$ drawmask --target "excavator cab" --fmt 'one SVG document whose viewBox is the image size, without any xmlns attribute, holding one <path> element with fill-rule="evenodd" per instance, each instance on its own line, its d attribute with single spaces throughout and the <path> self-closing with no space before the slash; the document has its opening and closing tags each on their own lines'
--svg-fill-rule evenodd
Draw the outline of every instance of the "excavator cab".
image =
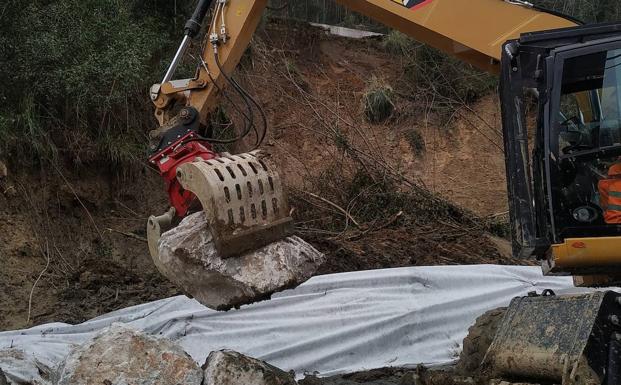
<svg viewBox="0 0 621 385">
<path fill-rule="evenodd" d="M 535 256 L 542 261 L 545 273 L 558 275 L 581 274 L 577 282 L 585 276 L 607 274 L 607 279 L 602 284 L 609 283 L 621 263 L 621 223 L 606 215 L 607 209 L 609 172 L 621 159 L 621 24 L 604 24 L 524 34 L 518 39 L 507 42 L 503 48 L 501 86 L 501 95 L 511 218 L 515 254 L 522 257 Z M 529 130 L 529 121 L 535 121 L 536 130 Z"/>
<path fill-rule="evenodd" d="M 500 93 L 514 255 L 524 258 L 535 257 L 540 260 L 546 275 L 573 275 L 576 286 L 614 286 L 621 281 L 621 226 L 609 214 L 614 190 L 609 187 L 619 179 L 613 179 L 621 154 L 621 24 L 600 24 L 521 34 L 520 38 L 507 41 L 502 47 Z M 494 324 L 492 345 L 480 347 L 476 337 L 491 331 L 489 313 L 479 318 L 464 341 L 462 359 L 468 362 L 469 354 L 477 349 L 485 352 L 482 365 L 496 377 L 566 385 L 621 384 L 620 356 L 621 346 L 621 296 L 612 290 L 559 296 L 546 289 L 541 295 L 534 293 L 513 299 L 508 307 L 494 310 L 501 315 Z"/>
</svg>

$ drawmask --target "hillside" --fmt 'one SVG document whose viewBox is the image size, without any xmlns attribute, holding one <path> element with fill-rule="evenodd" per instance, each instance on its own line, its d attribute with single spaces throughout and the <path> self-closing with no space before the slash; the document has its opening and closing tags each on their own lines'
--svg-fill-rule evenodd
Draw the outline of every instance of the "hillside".
<svg viewBox="0 0 621 385">
<path fill-rule="evenodd" d="M 403 58 L 387 51 L 381 40 L 347 40 L 326 35 L 315 28 L 278 23 L 270 25 L 256 38 L 237 77 L 259 99 L 267 112 L 271 129 L 263 148 L 279 163 L 295 209 L 296 231 L 329 256 L 329 262 L 321 268 L 322 273 L 412 265 L 512 262 L 487 233 L 507 231 L 501 220 L 506 210 L 503 163 L 498 134 L 498 107 L 493 94 L 455 109 L 451 120 L 434 111 L 431 104 L 405 88 Z M 144 240 L 146 219 L 150 214 L 163 212 L 167 208 L 162 181 L 150 168 L 134 168 L 120 173 L 95 163 L 81 168 L 61 158 L 58 162 L 33 168 L 16 167 L 16 162 L 9 162 L 9 174 L 0 195 L 0 252 L 4 268 L 0 270 L 0 329 L 12 329 L 53 321 L 76 323 L 112 310 L 176 294 L 177 290 L 153 268 Z M 395 108 L 388 120 L 371 125 L 365 117 L 362 99 L 377 83 L 390 90 Z M 335 206 L 346 209 L 347 219 Z M 232 151 L 244 151 L 242 145 Z"/>
</svg>

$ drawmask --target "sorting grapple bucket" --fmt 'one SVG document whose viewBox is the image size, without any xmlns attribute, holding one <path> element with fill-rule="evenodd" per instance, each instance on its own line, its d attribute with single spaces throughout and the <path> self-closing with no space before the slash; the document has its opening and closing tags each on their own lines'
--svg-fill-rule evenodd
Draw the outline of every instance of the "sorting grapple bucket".
<svg viewBox="0 0 621 385">
<path fill-rule="evenodd" d="M 185 189 L 195 194 L 200 201 L 207 216 L 216 247 L 221 257 L 228 257 L 238 255 L 242 252 L 252 250 L 283 238 L 288 234 L 292 221 L 289 215 L 289 207 L 278 174 L 253 152 L 239 155 L 226 155 L 210 160 L 203 160 L 182 165 L 177 169 L 177 178 Z"/>
<path fill-rule="evenodd" d="M 507 310 L 483 362 L 483 368 L 488 368 L 496 377 L 525 380 L 529 382 L 549 381 L 556 384 L 569 385 L 604 385 L 621 384 L 621 295 L 615 292 L 610 291 L 568 296 L 531 296 L 514 299 Z"/>
<path fill-rule="evenodd" d="M 289 214 L 289 206 L 278 173 L 256 152 L 236 155 L 222 154 L 218 157 L 208 160 L 201 159 L 181 165 L 177 168 L 176 175 L 183 188 L 193 193 L 200 202 L 209 222 L 209 228 L 217 251 L 220 257 L 224 258 L 236 256 L 247 251 L 255 250 L 270 243 L 285 238 L 290 231 L 292 220 Z M 170 227 L 175 214 L 173 210 L 161 216 L 149 218 L 148 227 L 150 252 L 153 256 L 157 255 L 159 236 Z"/>
</svg>

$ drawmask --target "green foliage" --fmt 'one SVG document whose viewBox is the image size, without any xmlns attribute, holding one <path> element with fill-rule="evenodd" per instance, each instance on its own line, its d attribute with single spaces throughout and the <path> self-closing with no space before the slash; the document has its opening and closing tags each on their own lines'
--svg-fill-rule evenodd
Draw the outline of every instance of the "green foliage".
<svg viewBox="0 0 621 385">
<path fill-rule="evenodd" d="M 388 85 L 380 81 L 376 78 L 373 78 L 362 98 L 365 116 L 371 123 L 378 123 L 384 121 L 390 117 L 394 110 L 395 106 L 392 100 L 394 95 L 393 89 Z"/>
<path fill-rule="evenodd" d="M 384 37 L 382 44 L 385 50 L 401 58 L 403 69 L 403 81 L 399 83 L 398 93 L 411 99 L 424 100 L 418 104 L 426 110 L 435 111 L 440 116 L 448 119 L 454 110 L 461 105 L 472 103 L 495 89 L 497 82 L 496 78 L 439 51 L 433 48 L 415 41 L 406 35 L 396 31 L 392 31 Z"/>
<path fill-rule="evenodd" d="M 406 194 L 400 193 L 398 188 L 393 181 L 385 178 L 378 179 L 379 175 L 372 175 L 365 171 L 360 170 L 356 173 L 348 184 L 344 185 L 344 196 L 343 202 L 349 202 L 355 199 L 360 203 L 353 210 L 357 218 L 364 222 L 370 222 L 378 218 L 388 218 L 407 207 L 410 199 Z"/>
<path fill-rule="evenodd" d="M 386 176 L 379 170 L 371 168 L 359 168 L 352 176 L 344 175 L 341 169 L 342 165 L 335 164 L 330 168 L 326 169 L 316 182 L 322 196 L 344 208 L 361 223 L 374 223 L 380 219 L 384 221 L 402 211 L 407 221 L 407 225 L 424 225 L 439 219 L 454 220 L 460 222 L 467 222 L 472 215 L 431 193 L 423 188 L 416 186 L 401 189 L 398 182 Z M 344 218 L 338 215 L 338 219 L 332 217 L 325 225 L 328 229 L 336 231 L 343 228 Z"/>
<path fill-rule="evenodd" d="M 235 138 L 236 134 L 233 128 L 233 123 L 226 110 L 223 106 L 219 106 L 210 117 L 210 132 L 206 133 L 207 137 L 211 137 L 223 140 L 227 140 Z M 232 152 L 232 145 L 230 144 L 217 143 L 214 147 L 217 152 Z"/>
<path fill-rule="evenodd" d="M 588 23 L 614 21 L 618 21 L 621 17 L 621 3 L 617 0 L 602 0 L 598 1 L 584 0 L 536 0 L 533 4 L 570 15 Z"/>
<path fill-rule="evenodd" d="M 0 146 L 18 146 L 21 151 L 20 155 L 39 155 L 44 156 L 49 159 L 56 159 L 57 155 L 57 150 L 55 146 L 50 145 L 50 139 L 43 127 L 36 107 L 32 99 L 28 97 L 23 99 L 18 107 L 17 113 L 0 115 Z"/>
<path fill-rule="evenodd" d="M 404 56 L 412 53 L 415 48 L 414 41 L 404 34 L 396 30 L 392 30 L 382 39 L 382 45 L 386 51 L 395 55 L 400 55 Z"/>
<path fill-rule="evenodd" d="M 334 129 L 333 139 L 334 143 L 337 148 L 338 149 L 344 153 L 348 153 L 351 155 L 352 148 L 351 144 L 348 139 L 348 137 L 344 134 L 340 128 L 336 127 Z"/>
<path fill-rule="evenodd" d="M 448 56 L 433 48 L 422 45 L 416 48 L 415 55 L 416 63 L 411 68 L 412 72 L 411 74 L 422 87 L 432 89 L 441 96 L 447 99 L 447 102 L 470 103 L 475 101 L 480 97 L 487 94 L 495 88 L 497 81 L 495 77 L 480 71 L 469 65 L 464 64 L 462 61 Z"/>
<path fill-rule="evenodd" d="M 511 237 L 511 227 L 509 222 L 507 218 L 493 218 L 486 221 L 485 225 L 488 232 L 492 234 L 501 238 L 510 239 Z"/>
<path fill-rule="evenodd" d="M 38 161 L 55 159 L 61 156 L 78 164 L 101 161 L 113 165 L 131 163 L 141 158 L 146 141 L 145 134 L 155 124 L 147 91 L 150 85 L 159 80 L 181 36 L 186 17 L 193 11 L 195 0 L 25 0 L 5 0 L 0 11 L 0 157 L 13 158 L 7 154 L 19 155 L 19 159 Z M 405 77 L 397 91 L 408 96 L 433 93 L 434 109 L 441 112 L 460 103 L 468 103 L 495 87 L 494 79 L 396 32 L 390 32 L 384 40 L 385 50 L 402 57 Z M 274 15 L 330 24 L 337 24 L 388 32 L 386 27 L 366 17 L 355 13 L 331 0 L 288 1 L 284 10 L 271 11 Z M 537 4 L 574 15 L 587 21 L 616 21 L 621 15 L 621 2 L 614 0 L 591 1 L 583 0 L 537 0 Z M 392 109 L 391 92 L 384 91 L 368 94 L 367 102 L 372 105 L 370 119 L 375 119 L 375 99 L 379 100 L 380 109 Z M 289 71 L 297 78 L 302 79 L 294 65 L 287 63 Z M 185 74 L 193 71 L 194 63 L 184 63 Z M 273 0 L 270 4 L 278 8 L 286 0 Z"/>
<path fill-rule="evenodd" d="M 158 58 L 173 45 L 168 35 L 170 19 L 177 20 L 163 11 L 173 7 L 159 8 L 157 2 L 128 1 L 114 0 L 58 0 L 52 1 L 10 0 L 0 17 L 0 65 L 3 69 L 0 76 L 3 86 L 0 90 L 0 138 L 4 139 L 0 145 L 0 152 L 15 152 L 26 153 L 36 160 L 51 160 L 58 152 L 78 163 L 100 161 L 123 164 L 141 156 L 146 141 L 144 134 L 154 123 L 147 93 L 148 87 L 158 79 L 162 70 Z"/>
</svg>

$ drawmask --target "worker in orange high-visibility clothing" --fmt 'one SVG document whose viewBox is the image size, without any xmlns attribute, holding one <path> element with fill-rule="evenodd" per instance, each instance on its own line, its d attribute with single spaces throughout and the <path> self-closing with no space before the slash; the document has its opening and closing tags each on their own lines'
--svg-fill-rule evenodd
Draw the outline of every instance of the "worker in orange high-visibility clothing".
<svg viewBox="0 0 621 385">
<path fill-rule="evenodd" d="M 604 209 L 604 219 L 607 224 L 621 224 L 621 160 L 611 166 L 608 171 L 608 178 L 604 179 L 599 182 L 600 201 L 603 211 Z"/>
</svg>

